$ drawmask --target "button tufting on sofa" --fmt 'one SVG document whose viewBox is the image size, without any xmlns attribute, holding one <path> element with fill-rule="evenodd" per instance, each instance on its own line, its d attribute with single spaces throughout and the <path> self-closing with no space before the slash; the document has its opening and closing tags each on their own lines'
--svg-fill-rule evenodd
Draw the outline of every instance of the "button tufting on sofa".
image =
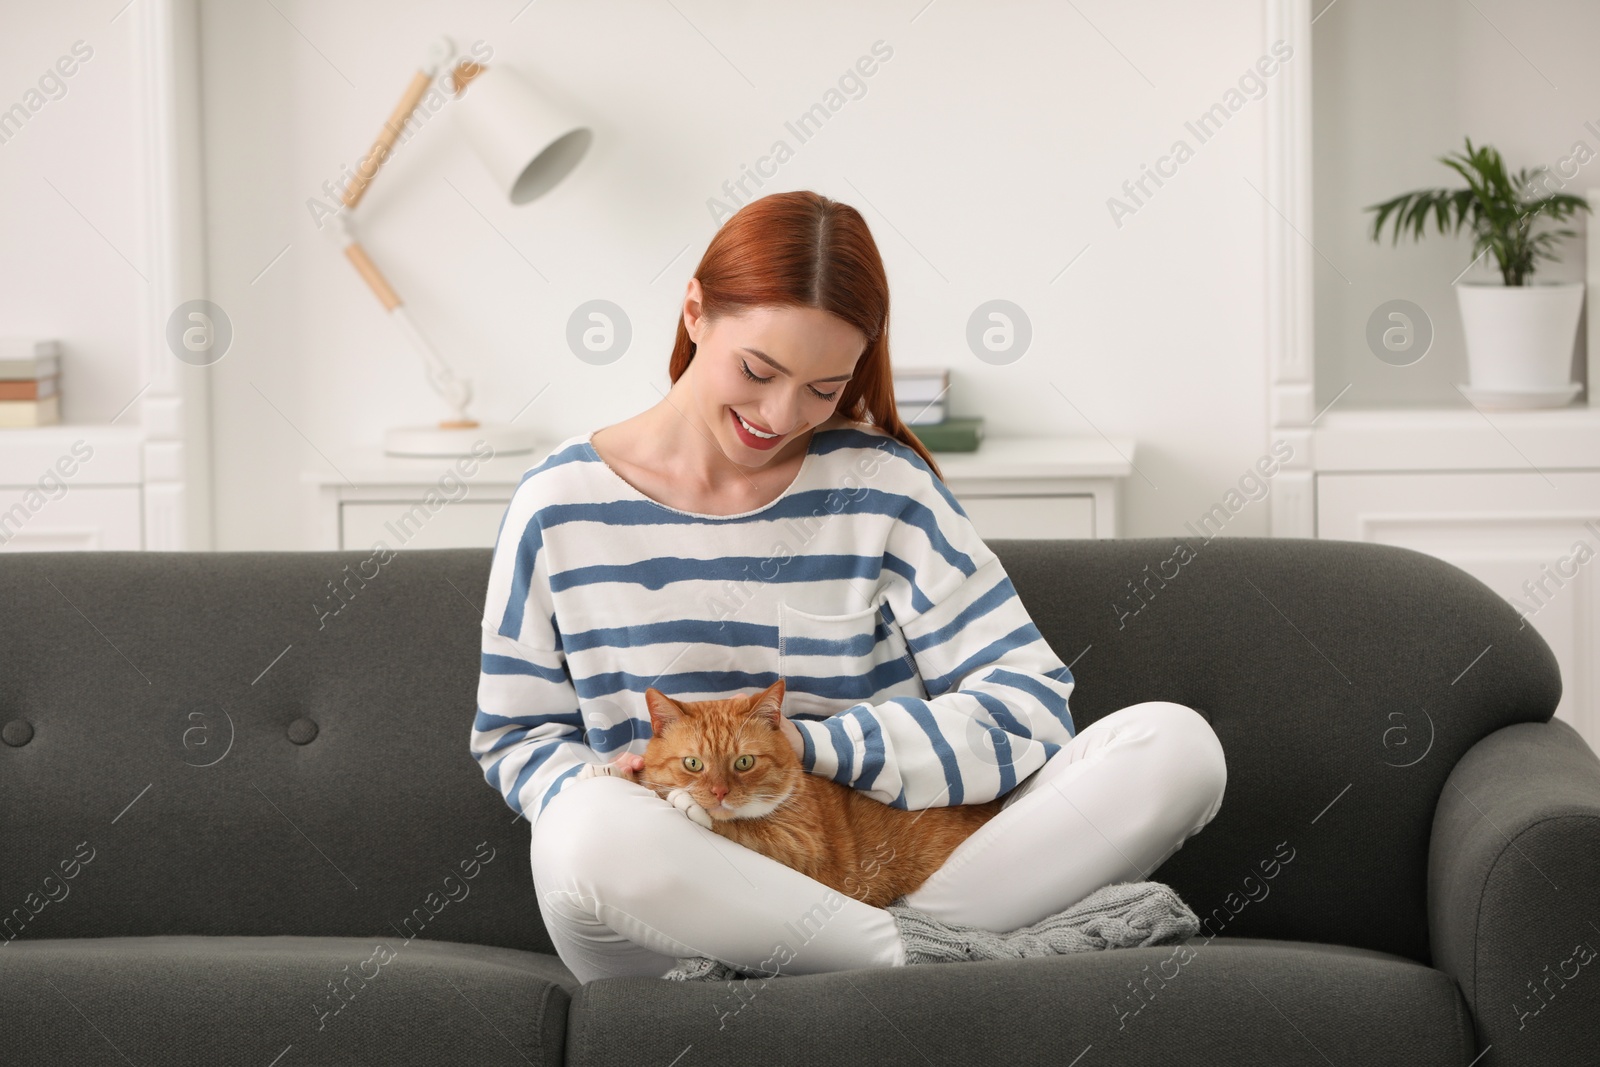
<svg viewBox="0 0 1600 1067">
<path fill-rule="evenodd" d="M 318 735 L 318 727 L 315 721 L 306 717 L 300 717 L 291 722 L 287 729 L 289 739 L 296 744 L 305 745 L 312 741 Z"/>
</svg>

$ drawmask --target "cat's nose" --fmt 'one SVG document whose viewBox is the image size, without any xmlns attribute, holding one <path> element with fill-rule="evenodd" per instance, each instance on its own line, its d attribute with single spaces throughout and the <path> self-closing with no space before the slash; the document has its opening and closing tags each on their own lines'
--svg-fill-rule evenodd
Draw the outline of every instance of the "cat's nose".
<svg viewBox="0 0 1600 1067">
<path fill-rule="evenodd" d="M 713 785 L 710 790 L 718 801 L 723 800 L 729 789 L 724 785 Z"/>
</svg>

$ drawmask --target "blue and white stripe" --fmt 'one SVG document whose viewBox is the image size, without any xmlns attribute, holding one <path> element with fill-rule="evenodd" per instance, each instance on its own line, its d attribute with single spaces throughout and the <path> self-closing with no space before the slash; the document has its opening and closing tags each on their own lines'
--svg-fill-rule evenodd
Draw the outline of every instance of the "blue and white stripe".
<svg viewBox="0 0 1600 1067">
<path fill-rule="evenodd" d="M 1033 624 L 999 561 L 982 541 L 963 509 L 917 454 L 872 426 L 846 426 L 814 431 L 811 452 L 789 491 L 767 507 L 737 516 L 697 516 L 653 502 L 608 469 L 580 434 L 563 442 L 523 478 L 502 521 L 490 573 L 483 623 L 482 665 L 470 751 L 512 809 L 533 819 L 587 761 L 610 761 L 624 748 L 641 752 L 651 731 L 643 694 L 650 685 L 680 700 L 703 700 L 757 691 L 785 677 L 785 712 L 805 737 L 805 768 L 904 809 L 979 802 L 1004 794 L 1073 737 L 1072 676 Z"/>
</svg>

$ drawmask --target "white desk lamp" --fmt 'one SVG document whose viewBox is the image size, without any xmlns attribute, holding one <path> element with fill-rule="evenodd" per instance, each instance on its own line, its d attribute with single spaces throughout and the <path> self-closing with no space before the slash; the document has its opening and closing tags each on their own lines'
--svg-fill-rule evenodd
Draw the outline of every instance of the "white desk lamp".
<svg viewBox="0 0 1600 1067">
<path fill-rule="evenodd" d="M 345 209 L 339 216 L 345 254 L 422 357 L 430 385 L 450 409 L 450 417 L 433 426 L 391 428 L 385 432 L 384 452 L 399 456 L 458 456 L 468 454 L 477 440 L 486 441 L 497 454 L 532 451 L 538 441 L 534 432 L 509 424 L 479 423 L 467 413 L 473 390 L 469 381 L 457 375 L 416 325 L 400 299 L 358 241 L 351 216 L 411 116 L 426 95 L 438 71 L 456 55 L 452 42 L 444 37 L 430 47 L 427 64 L 418 71 L 341 198 Z M 592 139 L 592 130 L 564 116 L 512 70 L 500 66 L 493 70 L 466 59 L 450 72 L 455 98 L 449 105 L 457 126 L 492 175 L 496 185 L 513 205 L 528 203 L 556 185 L 580 162 Z"/>
</svg>

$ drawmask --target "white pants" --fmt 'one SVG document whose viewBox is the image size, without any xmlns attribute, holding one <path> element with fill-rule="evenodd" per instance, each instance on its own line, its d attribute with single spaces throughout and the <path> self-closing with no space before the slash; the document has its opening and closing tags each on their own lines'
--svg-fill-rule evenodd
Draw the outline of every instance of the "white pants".
<svg viewBox="0 0 1600 1067">
<path fill-rule="evenodd" d="M 754 972 L 796 974 L 905 965 L 902 945 L 891 913 L 851 898 L 783 864 L 701 827 L 647 787 L 621 778 L 601 777 L 570 783 L 549 802 L 531 833 L 530 862 L 541 914 L 558 955 L 582 983 L 610 976 L 662 976 L 683 956 L 709 956 Z M 1151 701 L 1125 707 L 1083 729 L 1047 763 L 1007 793 L 1001 812 L 966 839 L 905 903 L 942 920 L 1005 933 L 1064 910 L 1106 884 L 1143 880 L 1213 818 L 1220 808 L 1227 778 L 1223 750 L 1211 727 L 1197 712 L 1178 703 Z"/>
</svg>

